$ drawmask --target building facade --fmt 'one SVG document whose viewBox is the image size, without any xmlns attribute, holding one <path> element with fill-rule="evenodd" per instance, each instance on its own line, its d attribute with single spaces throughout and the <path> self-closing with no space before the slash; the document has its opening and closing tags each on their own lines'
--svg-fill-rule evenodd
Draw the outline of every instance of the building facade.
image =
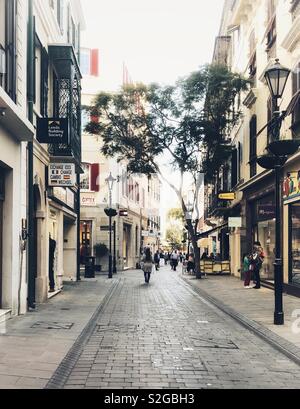
<svg viewBox="0 0 300 409">
<path fill-rule="evenodd" d="M 80 33 L 84 26 L 84 21 L 80 1 L 51 1 L 47 2 L 35 0 L 33 11 L 35 20 L 34 47 L 35 68 L 34 111 L 33 121 L 39 134 L 34 140 L 33 152 L 34 158 L 33 167 L 35 228 L 37 240 L 34 246 L 36 285 L 36 302 L 43 302 L 51 295 L 62 289 L 64 280 L 76 280 L 77 274 L 79 191 L 78 176 L 82 171 L 81 166 L 81 117 L 80 113 L 81 105 L 81 75 L 79 65 Z M 64 119 L 68 120 L 69 134 L 67 143 L 46 143 L 43 127 L 39 129 L 38 122 L 46 118 Z M 69 166 L 73 174 L 73 181 L 70 185 L 50 182 L 50 166 L 58 169 L 61 164 Z"/>
<path fill-rule="evenodd" d="M 143 175 L 128 175 L 127 166 L 123 161 L 119 163 L 115 158 L 107 158 L 101 153 L 102 141 L 100 136 L 84 133 L 84 127 L 91 120 L 99 121 L 99 118 L 91 118 L 83 109 L 82 114 L 82 166 L 85 172 L 81 176 L 81 225 L 80 230 L 81 260 L 83 264 L 85 255 L 96 257 L 96 266 L 101 265 L 101 271 L 108 271 L 108 256 L 101 257 L 97 255 L 97 248 L 102 245 L 109 247 L 109 220 L 104 210 L 111 206 L 117 210 L 118 214 L 113 220 L 115 224 L 115 234 L 113 234 L 113 252 L 116 256 L 116 266 L 119 271 L 135 268 L 140 264 L 140 257 L 144 247 L 150 246 L 153 252 L 159 247 L 160 231 L 160 217 L 159 213 L 160 201 L 160 183 L 156 175 L 149 178 Z M 81 49 L 81 69 L 83 74 L 82 91 L 82 106 L 90 106 L 94 98 L 104 85 L 102 82 L 99 50 L 86 47 Z M 111 174 L 115 180 L 110 203 L 110 194 L 106 180 Z"/>
<path fill-rule="evenodd" d="M 271 128 L 266 126 L 270 120 L 274 109 L 264 75 L 267 68 L 274 64 L 276 58 L 291 71 L 283 97 L 280 103 L 280 110 L 288 112 L 281 131 L 281 138 L 299 138 L 299 114 L 300 110 L 299 97 L 300 25 L 300 0 L 287 1 L 281 0 L 258 0 L 254 1 L 240 0 L 225 2 L 219 37 L 216 43 L 217 57 L 229 66 L 232 71 L 239 72 L 252 81 L 248 92 L 240 95 L 236 105 L 243 112 L 240 122 L 228 137 L 232 147 L 232 158 L 223 166 L 218 176 L 221 182 L 218 189 L 211 189 L 208 212 L 216 218 L 206 217 L 209 221 L 214 223 L 220 247 L 224 251 L 224 245 L 219 234 L 224 229 L 228 238 L 225 245 L 229 249 L 232 273 L 237 276 L 241 276 L 241 263 L 242 255 L 250 251 L 254 241 L 260 240 L 266 255 L 261 274 L 264 281 L 271 286 L 274 282 L 275 216 L 275 178 L 273 172 L 262 169 L 257 162 L 257 158 L 264 154 Z M 298 204 L 299 199 L 298 176 L 300 154 L 298 152 L 290 158 L 282 171 L 282 192 L 281 208 L 283 220 L 283 228 L 282 232 L 285 290 L 297 293 L 299 282 L 299 229 Z M 217 194 L 223 189 L 236 194 L 233 201 L 219 203 Z M 227 220 L 233 216 L 242 217 L 242 227 L 231 228 Z"/>
<path fill-rule="evenodd" d="M 22 233 L 22 227 L 25 227 L 27 216 L 26 211 L 27 207 L 26 178 L 27 142 L 33 140 L 34 128 L 27 118 L 26 77 L 27 20 L 28 10 L 26 1 L 8 1 L 0 0 L 0 148 L 0 279 L 0 316 L 6 312 L 1 309 L 10 311 L 14 314 L 26 312 L 27 307 L 26 303 L 27 295 L 26 264 L 26 238 Z"/>
</svg>

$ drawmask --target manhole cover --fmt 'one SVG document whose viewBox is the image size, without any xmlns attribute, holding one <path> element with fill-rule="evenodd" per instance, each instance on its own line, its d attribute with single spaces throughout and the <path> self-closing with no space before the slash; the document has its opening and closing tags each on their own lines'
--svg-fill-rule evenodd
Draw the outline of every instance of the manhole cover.
<svg viewBox="0 0 300 409">
<path fill-rule="evenodd" d="M 74 323 L 70 323 L 54 322 L 37 322 L 31 326 L 31 328 L 35 328 L 59 330 L 69 330 L 73 327 Z"/>
</svg>

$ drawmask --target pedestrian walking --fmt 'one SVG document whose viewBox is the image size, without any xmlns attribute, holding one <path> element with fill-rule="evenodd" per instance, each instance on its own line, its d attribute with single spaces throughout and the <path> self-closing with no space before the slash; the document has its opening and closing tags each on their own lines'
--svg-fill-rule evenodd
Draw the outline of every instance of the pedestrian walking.
<svg viewBox="0 0 300 409">
<path fill-rule="evenodd" d="M 260 242 L 256 241 L 253 248 L 253 252 L 250 259 L 250 268 L 254 275 L 254 280 L 256 285 L 252 288 L 256 289 L 260 289 L 261 287 L 260 271 L 263 264 L 264 258 L 265 257 L 263 249 Z"/>
<path fill-rule="evenodd" d="M 187 265 L 187 271 L 189 274 L 193 274 L 195 270 L 195 263 L 194 256 L 195 255 L 191 254 L 190 253 Z"/>
<path fill-rule="evenodd" d="M 172 269 L 175 271 L 176 271 L 178 264 L 179 256 L 177 251 L 174 251 L 171 256 L 172 265 Z"/>
<path fill-rule="evenodd" d="M 168 265 L 169 257 L 168 253 L 166 251 L 164 255 L 165 266 Z"/>
<path fill-rule="evenodd" d="M 160 266 L 160 255 L 159 251 L 157 251 L 154 256 L 154 260 L 156 271 L 158 271 Z"/>
<path fill-rule="evenodd" d="M 251 280 L 251 276 L 250 261 L 250 255 L 244 254 L 243 259 L 243 270 L 245 278 L 244 283 L 244 287 L 245 289 L 249 289 L 251 288 L 250 284 Z"/>
<path fill-rule="evenodd" d="M 146 248 L 144 255 L 142 259 L 144 275 L 145 279 L 145 283 L 149 284 L 149 283 L 151 276 L 153 265 L 153 259 L 150 248 Z"/>
</svg>

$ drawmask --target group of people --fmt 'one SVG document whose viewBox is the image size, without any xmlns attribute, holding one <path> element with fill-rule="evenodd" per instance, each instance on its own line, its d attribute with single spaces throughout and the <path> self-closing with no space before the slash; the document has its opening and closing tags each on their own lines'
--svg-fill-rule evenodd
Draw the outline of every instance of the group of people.
<svg viewBox="0 0 300 409">
<path fill-rule="evenodd" d="M 187 269 L 190 271 L 194 270 L 195 266 L 194 256 L 192 254 L 188 255 L 179 251 L 175 250 L 172 252 L 166 252 L 164 253 L 157 250 L 153 257 L 151 251 L 151 250 L 148 246 L 144 251 L 142 259 L 142 268 L 144 272 L 145 280 L 146 283 L 149 283 L 151 275 L 153 269 L 153 265 L 155 266 L 155 270 L 158 271 L 160 267 L 160 263 L 163 258 L 165 265 L 168 265 L 168 262 L 170 262 L 171 269 L 176 272 L 179 263 L 187 262 Z"/>
<path fill-rule="evenodd" d="M 219 262 L 217 261 L 222 261 L 221 255 L 218 252 L 217 254 L 211 253 L 209 257 L 206 252 L 204 252 L 201 257 L 201 260 L 205 260 L 214 261 Z"/>
<path fill-rule="evenodd" d="M 261 285 L 260 275 L 260 271 L 264 261 L 265 255 L 261 243 L 258 241 L 254 243 L 253 251 L 249 254 L 245 254 L 243 258 L 243 271 L 245 276 L 244 287 L 247 289 L 253 288 L 256 289 L 260 289 Z M 250 286 L 251 279 L 255 282 L 255 286 Z"/>
</svg>

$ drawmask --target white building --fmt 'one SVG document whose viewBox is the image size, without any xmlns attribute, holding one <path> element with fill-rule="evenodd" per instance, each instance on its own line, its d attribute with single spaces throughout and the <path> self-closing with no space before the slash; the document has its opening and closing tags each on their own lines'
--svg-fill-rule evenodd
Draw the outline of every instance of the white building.
<svg viewBox="0 0 300 409">
<path fill-rule="evenodd" d="M 106 180 L 110 174 L 116 179 L 112 193 L 112 206 L 117 209 L 118 215 L 114 220 L 116 224 L 116 238 L 115 242 L 117 269 L 122 270 L 136 267 L 140 260 L 141 252 L 145 246 L 150 246 L 154 252 L 159 246 L 160 220 L 159 216 L 160 194 L 160 182 L 156 176 L 149 179 L 145 176 L 127 175 L 127 168 L 124 162 L 119 163 L 113 158 L 105 158 L 101 152 L 102 141 L 99 136 L 82 133 L 82 166 L 85 172 L 81 177 L 81 245 L 82 263 L 85 253 L 89 256 L 97 256 L 95 245 L 104 244 L 109 248 L 109 221 L 104 211 L 110 204 L 109 192 Z M 91 106 L 94 97 L 104 88 L 99 68 L 99 50 L 86 47 L 81 49 L 81 69 L 83 74 L 82 89 L 82 106 Z M 101 266 L 105 272 L 108 268 L 108 257 L 97 258 L 96 264 Z M 82 127 L 92 119 L 83 111 Z M 121 210 L 126 211 L 127 216 L 119 216 Z"/>
<path fill-rule="evenodd" d="M 22 234 L 22 220 L 25 227 L 26 213 L 26 142 L 32 140 L 34 131 L 33 127 L 27 119 L 26 80 L 27 16 L 27 1 L 20 1 L 12 0 L 8 2 L 1 0 L 0 5 L 0 323 L 3 318 L 3 310 L 12 311 L 13 314 L 26 311 L 27 286 L 26 273 L 26 254 Z"/>
</svg>

